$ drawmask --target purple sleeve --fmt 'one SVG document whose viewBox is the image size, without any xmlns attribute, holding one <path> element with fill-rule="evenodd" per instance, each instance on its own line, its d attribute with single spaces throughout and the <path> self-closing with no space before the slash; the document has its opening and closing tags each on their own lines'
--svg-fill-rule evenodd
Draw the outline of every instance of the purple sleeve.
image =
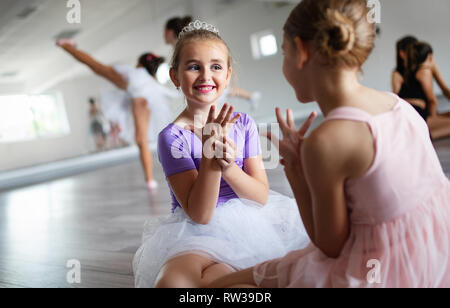
<svg viewBox="0 0 450 308">
<path fill-rule="evenodd" d="M 244 155 L 244 159 L 251 158 L 261 155 L 262 151 L 261 149 L 260 138 L 257 126 L 253 119 L 248 115 L 246 115 L 244 120 L 245 128 L 246 126 L 245 142 Z"/>
<path fill-rule="evenodd" d="M 190 146 L 188 140 L 181 130 L 173 126 L 169 126 L 160 133 L 158 140 L 158 156 L 163 168 L 166 177 L 167 177 L 190 170 L 196 169 L 196 166 L 190 152 Z"/>
</svg>

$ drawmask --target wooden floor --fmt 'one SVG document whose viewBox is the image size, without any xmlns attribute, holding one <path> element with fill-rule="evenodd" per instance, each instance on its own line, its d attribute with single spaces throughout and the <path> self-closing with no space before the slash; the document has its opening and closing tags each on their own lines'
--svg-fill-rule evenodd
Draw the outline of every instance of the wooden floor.
<svg viewBox="0 0 450 308">
<path fill-rule="evenodd" d="M 158 179 L 162 185 L 157 195 L 151 196 L 147 191 L 143 183 L 143 176 L 139 161 L 34 186 L 0 193 L 0 287 L 133 287 L 133 279 L 131 263 L 134 254 L 140 244 L 143 221 L 152 216 L 170 213 L 169 192 L 164 181 L 162 171 L 158 164 L 155 171 Z M 272 189 L 291 196 L 291 191 L 281 169 L 268 171 Z M 435 145 L 447 175 L 450 176 L 450 139 L 436 142 Z M 66 266 L 68 261 L 74 259 L 79 260 L 81 264 L 81 284 L 68 284 L 66 277 L 69 270 Z"/>
</svg>

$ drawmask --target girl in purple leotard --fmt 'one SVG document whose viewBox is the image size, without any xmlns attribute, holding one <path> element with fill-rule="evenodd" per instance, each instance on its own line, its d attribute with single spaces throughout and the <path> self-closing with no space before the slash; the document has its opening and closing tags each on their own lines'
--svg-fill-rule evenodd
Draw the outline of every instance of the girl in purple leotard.
<svg viewBox="0 0 450 308">
<path fill-rule="evenodd" d="M 204 287 L 214 280 L 222 276 L 272 258 L 284 256 L 288 252 L 309 245 L 309 239 L 303 227 L 295 200 L 269 190 L 268 182 L 261 155 L 260 141 L 256 124 L 248 115 L 235 113 L 227 104 L 219 111 L 218 100 L 228 86 L 232 73 L 230 53 L 225 43 L 212 27 L 201 23 L 193 24 L 181 36 L 175 49 L 170 76 L 176 87 L 181 88 L 186 98 L 187 106 L 177 119 L 160 133 L 158 143 L 158 153 L 171 193 L 173 215 L 147 222 L 144 232 L 142 245 L 136 254 L 133 264 L 136 287 Z"/>
</svg>

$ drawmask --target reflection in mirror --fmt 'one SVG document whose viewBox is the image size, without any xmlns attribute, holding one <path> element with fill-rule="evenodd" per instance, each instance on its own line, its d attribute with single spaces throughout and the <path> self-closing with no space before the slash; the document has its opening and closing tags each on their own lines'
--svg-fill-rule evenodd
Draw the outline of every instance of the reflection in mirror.
<svg viewBox="0 0 450 308">
<path fill-rule="evenodd" d="M 62 95 L 60 93 L 56 94 L 28 95 L 10 95 L 0 96 L 0 108 L 2 112 L 0 114 L 0 143 L 14 143 L 25 142 L 45 138 L 55 138 L 65 136 L 70 134 L 70 128 Z"/>
</svg>

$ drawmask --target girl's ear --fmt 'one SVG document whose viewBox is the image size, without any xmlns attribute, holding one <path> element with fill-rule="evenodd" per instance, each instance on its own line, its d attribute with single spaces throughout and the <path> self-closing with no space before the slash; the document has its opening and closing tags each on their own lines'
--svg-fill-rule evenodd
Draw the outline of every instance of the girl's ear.
<svg viewBox="0 0 450 308">
<path fill-rule="evenodd" d="M 233 70 L 231 66 L 228 68 L 227 80 L 227 84 L 229 85 L 231 80 Z"/>
<path fill-rule="evenodd" d="M 301 38 L 297 37 L 294 39 L 296 50 L 297 55 L 297 59 L 296 63 L 297 69 L 302 69 L 306 62 L 308 61 L 309 57 L 309 51 L 306 45 Z"/>
<path fill-rule="evenodd" d="M 171 68 L 169 74 L 170 72 L 170 77 L 172 81 L 175 86 L 175 87 L 179 88 L 180 87 L 180 83 L 178 78 L 177 73 L 173 68 Z"/>
</svg>

